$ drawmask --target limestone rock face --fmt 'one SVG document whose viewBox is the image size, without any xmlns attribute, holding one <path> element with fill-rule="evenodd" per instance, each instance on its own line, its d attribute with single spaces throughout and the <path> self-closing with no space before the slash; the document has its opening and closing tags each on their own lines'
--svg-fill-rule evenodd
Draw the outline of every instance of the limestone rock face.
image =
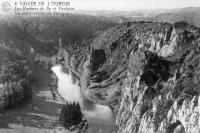
<svg viewBox="0 0 200 133">
<path fill-rule="evenodd" d="M 154 86 L 158 82 L 163 81 L 167 82 L 169 77 L 175 77 L 175 71 L 179 72 L 180 70 L 175 68 L 178 66 L 180 67 L 181 63 L 176 63 L 180 60 L 184 59 L 184 53 L 193 46 L 199 35 L 198 28 L 192 27 L 192 26 L 176 28 L 172 25 L 168 23 L 135 22 L 131 23 L 124 23 L 101 34 L 92 42 L 91 47 L 93 49 L 91 52 L 91 78 L 85 91 L 90 92 L 87 98 L 93 101 L 111 106 L 114 110 L 115 113 L 118 110 L 121 99 L 121 95 L 124 87 L 124 83 L 126 79 L 128 71 L 128 67 L 132 63 L 132 69 L 136 72 L 130 71 L 139 74 L 138 80 L 144 81 L 145 77 L 148 81 L 147 85 Z M 142 69 L 141 66 L 133 65 L 132 60 L 137 64 L 138 60 L 142 65 L 146 61 L 150 62 L 153 61 L 154 63 L 148 67 Z M 176 64 L 172 70 L 168 70 L 171 64 Z M 147 56 L 141 62 L 139 61 L 140 55 L 142 59 L 145 55 L 146 52 Z M 162 63 L 166 63 L 168 61 L 167 66 L 162 66 Z M 144 70 L 146 74 L 140 75 Z M 134 60 L 132 58 L 132 55 L 136 56 Z M 152 58 L 147 58 L 148 56 L 152 56 Z M 158 58 L 161 62 L 156 61 Z M 156 69 L 160 72 L 157 74 Z M 139 52 L 138 55 L 134 53 Z"/>
<path fill-rule="evenodd" d="M 200 133 L 200 128 L 199 123 L 200 119 L 199 115 L 200 99 L 199 95 L 200 91 L 200 75 L 199 71 L 200 65 L 200 55 L 199 38 L 200 36 L 192 41 L 188 41 L 190 39 L 183 35 L 187 29 L 174 29 L 168 42 L 166 42 L 158 53 L 152 50 L 152 48 L 143 50 L 139 46 L 137 51 L 131 53 L 128 65 L 126 78 L 122 86 L 122 97 L 117 114 L 116 123 L 119 127 L 118 133 Z M 155 40 L 151 45 L 155 46 Z"/>
<path fill-rule="evenodd" d="M 93 49 L 92 55 L 92 59 L 91 63 L 93 67 L 92 70 L 92 77 L 90 83 L 89 90 L 96 90 L 92 92 L 94 93 L 90 93 L 90 100 L 98 102 L 111 106 L 114 110 L 115 113 L 118 109 L 119 104 L 121 97 L 121 93 L 123 90 L 123 84 L 125 81 L 127 74 L 127 68 L 129 65 L 130 59 L 132 54 L 135 54 L 136 51 L 142 51 L 136 55 L 135 62 L 139 62 L 139 57 L 143 58 L 145 56 L 143 51 L 148 51 L 157 54 L 161 49 L 166 42 L 164 42 L 165 34 L 172 34 L 165 31 L 167 31 L 172 28 L 172 25 L 165 23 L 146 23 L 140 22 L 138 23 L 128 23 L 122 24 L 101 34 L 92 42 L 91 46 Z M 140 70 L 140 66 L 133 66 L 134 68 Z M 137 74 L 142 73 L 140 71 L 136 72 Z M 156 78 L 159 78 L 159 75 L 156 75 Z M 169 40 L 168 36 L 167 39 L 165 40 Z"/>
<path fill-rule="evenodd" d="M 85 70 L 89 70 L 87 81 L 82 87 L 83 94 L 86 93 L 85 98 L 93 102 L 107 105 L 111 107 L 116 115 L 116 124 L 119 126 L 118 133 L 199 133 L 200 126 L 199 125 L 200 120 L 199 115 L 200 107 L 199 103 L 200 85 L 200 29 L 194 26 L 189 25 L 179 26 L 178 27 L 168 23 L 138 22 L 129 22 L 117 26 L 117 27 L 110 29 L 96 37 L 89 48 L 93 50 L 86 51 L 85 54 L 74 55 L 72 62 L 76 62 L 74 66 L 83 78 L 85 74 Z M 86 63 L 87 69 L 83 69 Z"/>
</svg>

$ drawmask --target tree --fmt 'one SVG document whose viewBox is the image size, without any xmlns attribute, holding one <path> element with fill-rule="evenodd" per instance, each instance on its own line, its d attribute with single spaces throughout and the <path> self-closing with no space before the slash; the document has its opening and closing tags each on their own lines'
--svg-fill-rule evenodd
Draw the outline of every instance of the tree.
<svg viewBox="0 0 200 133">
<path fill-rule="evenodd" d="M 62 125 L 66 128 L 70 130 L 75 126 L 77 126 L 82 122 L 83 118 L 82 111 L 81 113 L 80 105 L 76 103 L 71 104 L 69 103 L 68 103 L 64 106 L 63 107 L 60 114 L 60 119 L 61 125 Z"/>
<path fill-rule="evenodd" d="M 174 25 L 175 28 L 183 28 L 189 25 L 188 24 L 186 21 L 177 21 L 179 22 L 175 22 Z"/>
</svg>

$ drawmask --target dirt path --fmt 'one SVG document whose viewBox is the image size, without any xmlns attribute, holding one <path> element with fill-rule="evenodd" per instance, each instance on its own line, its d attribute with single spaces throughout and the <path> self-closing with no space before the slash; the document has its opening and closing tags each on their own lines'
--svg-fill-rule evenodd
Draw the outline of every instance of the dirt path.
<svg viewBox="0 0 200 133">
<path fill-rule="evenodd" d="M 59 125 L 59 114 L 64 102 L 59 96 L 55 90 L 56 90 L 56 80 L 55 75 L 54 75 L 42 68 L 37 65 L 33 65 L 33 73 L 37 78 L 38 82 L 37 84 L 33 86 L 32 92 L 32 96 L 31 101 L 24 106 L 18 107 L 17 108 L 8 110 L 7 112 L 0 117 L 0 133 L 37 133 L 50 132 L 54 132 L 61 131 L 61 127 Z"/>
</svg>

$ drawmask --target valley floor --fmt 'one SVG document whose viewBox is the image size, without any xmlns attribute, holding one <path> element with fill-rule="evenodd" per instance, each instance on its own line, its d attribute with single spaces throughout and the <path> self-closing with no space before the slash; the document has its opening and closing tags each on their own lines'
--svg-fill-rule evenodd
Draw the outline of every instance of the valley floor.
<svg viewBox="0 0 200 133">
<path fill-rule="evenodd" d="M 64 132 L 64 128 L 63 130 L 59 125 L 59 119 L 60 111 L 63 105 L 64 105 L 64 101 L 60 98 L 56 91 L 56 76 L 37 65 L 35 64 L 34 63 L 32 70 L 33 68 L 33 73 L 34 75 L 37 79 L 37 84 L 32 87 L 32 96 L 31 101 L 30 101 L 25 105 L 18 107 L 14 109 L 10 109 L 0 116 L 0 132 L 3 133 L 31 133 L 56 132 Z"/>
</svg>

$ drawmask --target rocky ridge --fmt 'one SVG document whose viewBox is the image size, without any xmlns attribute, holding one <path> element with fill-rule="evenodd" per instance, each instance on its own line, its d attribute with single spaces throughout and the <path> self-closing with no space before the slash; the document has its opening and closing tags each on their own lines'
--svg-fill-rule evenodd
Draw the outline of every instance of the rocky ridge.
<svg viewBox="0 0 200 133">
<path fill-rule="evenodd" d="M 199 128 L 198 124 L 199 118 L 199 87 L 200 75 L 199 73 L 200 67 L 199 63 L 200 59 L 200 29 L 184 22 L 178 22 L 174 24 L 150 22 L 127 22 L 108 30 L 95 38 L 90 47 L 83 47 L 71 54 L 67 48 L 62 53 L 61 49 L 58 57 L 66 68 L 70 68 L 77 74 L 73 75 L 79 80 L 79 84 L 82 89 L 82 93 L 85 99 L 92 102 L 104 104 L 110 106 L 116 115 L 116 123 L 119 128 L 118 133 L 143 133 L 147 132 L 156 133 L 199 133 Z"/>
<path fill-rule="evenodd" d="M 178 22 L 173 25 L 168 23 L 139 22 L 135 23 L 125 23 L 120 25 L 105 32 L 96 38 L 91 45 L 91 54 L 89 59 L 90 65 L 89 64 L 90 76 L 84 90 L 88 92 L 82 94 L 91 101 L 111 106 L 116 116 L 116 123 L 119 127 L 119 133 L 169 133 L 173 132 L 180 133 L 198 133 L 199 131 L 199 99 L 200 76 L 199 72 L 200 50 L 200 29 L 194 26 L 182 22 Z"/>
<path fill-rule="evenodd" d="M 131 52 L 127 71 L 127 75 L 123 84 L 122 91 L 122 99 L 117 114 L 116 123 L 119 127 L 119 133 L 174 133 L 199 133 L 199 110 L 198 112 L 199 104 L 199 86 L 200 88 L 199 79 L 199 63 L 200 59 L 199 38 L 199 30 L 200 29 L 188 26 L 175 27 L 173 26 L 168 29 L 166 29 L 164 33 L 160 32 L 156 34 L 151 33 L 147 40 L 147 43 L 140 43 L 137 50 Z"/>
</svg>

